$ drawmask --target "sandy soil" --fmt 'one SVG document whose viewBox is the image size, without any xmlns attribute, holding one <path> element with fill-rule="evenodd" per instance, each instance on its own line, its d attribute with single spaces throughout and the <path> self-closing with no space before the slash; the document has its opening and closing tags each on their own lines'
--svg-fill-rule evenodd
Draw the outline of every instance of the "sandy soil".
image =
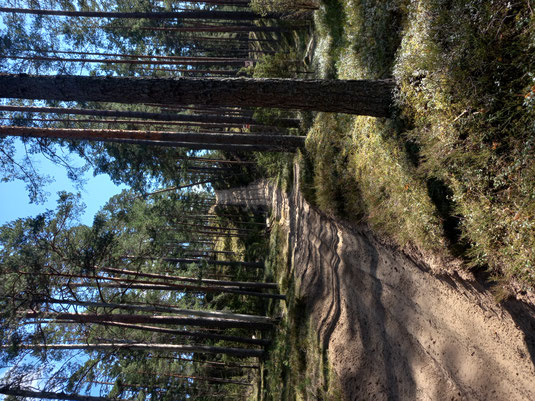
<svg viewBox="0 0 535 401">
<path fill-rule="evenodd" d="M 334 220 L 315 210 L 303 199 L 295 185 L 291 196 L 286 196 L 267 183 L 261 182 L 240 191 L 223 191 L 218 194 L 218 202 L 257 206 L 271 204 L 276 218 L 289 226 L 294 270 L 299 296 L 306 300 L 310 316 L 317 328 L 319 339 L 328 352 L 329 360 L 340 381 L 345 400 L 535 400 L 535 310 L 527 303 L 513 299 L 502 305 L 496 305 L 493 296 L 475 281 L 455 274 L 455 266 L 443 266 L 414 252 L 410 255 L 379 239 L 365 227 L 353 227 Z"/>
</svg>

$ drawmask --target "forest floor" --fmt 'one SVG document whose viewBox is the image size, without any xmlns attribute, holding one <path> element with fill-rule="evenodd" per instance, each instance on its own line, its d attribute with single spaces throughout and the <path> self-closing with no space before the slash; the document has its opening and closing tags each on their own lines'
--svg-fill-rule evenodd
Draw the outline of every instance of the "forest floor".
<svg viewBox="0 0 535 401">
<path fill-rule="evenodd" d="M 301 386 L 298 397 L 289 393 L 287 388 L 276 396 L 270 388 L 268 399 L 339 400 L 524 400 L 535 399 L 535 310 L 528 300 L 509 300 L 497 305 L 494 296 L 466 272 L 461 278 L 456 260 L 440 260 L 410 249 L 401 249 L 373 234 L 367 227 L 351 225 L 329 217 L 306 202 L 300 191 L 299 181 L 296 177 L 293 188 L 289 196 L 266 182 L 251 187 L 240 195 L 235 190 L 230 200 L 219 195 L 219 203 L 236 202 L 239 196 L 247 202 L 270 203 L 273 211 L 272 225 L 285 231 L 289 263 L 287 280 L 293 282 L 294 288 L 290 292 L 290 304 L 294 304 L 293 317 L 301 320 L 300 326 L 310 328 L 299 346 L 309 348 L 302 351 L 302 369 L 279 370 L 280 377 L 271 378 L 272 382 L 282 385 L 289 383 Z M 283 332 L 279 341 L 291 344 L 291 336 Z M 318 363 L 325 375 L 318 377 Z M 313 360 L 323 353 L 326 360 Z"/>
</svg>

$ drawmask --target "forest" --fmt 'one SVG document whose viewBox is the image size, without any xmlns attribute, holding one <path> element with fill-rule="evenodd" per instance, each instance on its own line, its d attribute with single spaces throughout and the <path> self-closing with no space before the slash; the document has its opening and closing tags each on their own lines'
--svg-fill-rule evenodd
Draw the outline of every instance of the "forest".
<svg viewBox="0 0 535 401">
<path fill-rule="evenodd" d="M 297 81 L 287 110 L 271 115 L 256 108 L 277 105 L 288 100 L 286 83 L 252 81 L 253 68 L 265 57 L 276 57 L 279 40 L 310 25 L 310 11 L 302 16 L 258 13 L 246 0 L 191 2 L 116 1 L 106 2 L 5 2 L 2 8 L 0 109 L 2 114 L 0 158 L 4 180 L 24 180 L 31 201 L 43 202 L 45 173 L 31 168 L 31 158 L 39 153 L 67 169 L 70 178 L 77 183 L 87 169 L 107 176 L 131 188 L 110 199 L 88 227 L 78 221 L 83 206 L 79 194 L 60 193 L 56 209 L 6 224 L 0 229 L 2 356 L 0 393 L 8 400 L 28 398 L 75 400 L 165 399 L 182 400 L 246 399 L 259 396 L 262 364 L 279 320 L 277 304 L 286 302 L 267 259 L 269 236 L 267 210 L 215 205 L 214 190 L 242 185 L 264 176 L 278 153 L 293 153 L 304 144 L 293 100 L 304 105 L 311 90 L 322 91 L 321 82 Z M 64 157 L 65 149 L 85 161 L 85 166 L 75 167 Z M 22 160 L 15 160 L 17 141 L 22 141 L 28 151 Z M 347 90 L 339 85 L 332 94 Z M 297 75 L 298 61 L 292 60 Z M 296 11 L 316 6 L 305 5 Z"/>
<path fill-rule="evenodd" d="M 313 295 L 305 295 L 307 278 L 298 261 L 316 239 L 319 255 L 315 265 L 342 271 L 344 235 L 325 247 L 326 223 L 301 235 L 293 225 L 306 210 L 296 191 L 320 217 L 369 233 L 413 259 L 443 266 L 429 275 L 478 282 L 496 303 L 534 301 L 535 185 L 535 27 L 532 1 L 491 2 L 482 0 L 180 0 L 0 0 L 0 175 L 3 182 L 23 181 L 31 204 L 45 202 L 47 173 L 34 168 L 31 160 L 40 155 L 65 169 L 71 182 L 82 187 L 85 173 L 107 175 L 115 184 L 129 187 L 107 201 L 88 226 L 79 221 L 84 207 L 80 193 L 59 192 L 56 208 L 0 226 L 0 396 L 6 400 L 47 399 L 82 401 L 158 400 L 333 401 L 352 399 L 356 387 L 382 399 L 419 399 L 413 391 L 400 391 L 385 366 L 386 385 L 349 385 L 331 352 L 335 322 L 315 327 Z M 385 303 L 362 302 L 386 321 Z M 527 354 L 535 361 L 535 344 L 526 333 Z M 340 310 L 344 299 L 336 294 L 328 312 Z M 535 328 L 535 319 L 517 326 Z M 362 334 L 367 324 L 355 317 Z M 77 167 L 67 155 L 84 161 Z"/>
</svg>

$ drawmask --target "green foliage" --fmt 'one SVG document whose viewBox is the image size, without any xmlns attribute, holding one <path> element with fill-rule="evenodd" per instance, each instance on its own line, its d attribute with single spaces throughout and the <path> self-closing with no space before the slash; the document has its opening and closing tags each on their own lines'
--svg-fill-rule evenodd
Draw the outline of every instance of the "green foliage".
<svg viewBox="0 0 535 401">
<path fill-rule="evenodd" d="M 259 152 L 254 154 L 258 168 L 263 174 L 265 176 L 275 179 L 278 185 L 284 188 L 291 184 L 291 180 L 289 178 L 291 174 L 293 164 L 294 154 L 275 153 Z"/>
<path fill-rule="evenodd" d="M 399 142 L 395 138 L 395 131 L 392 125 L 370 117 L 354 117 L 319 114 L 308 138 L 307 147 L 315 161 L 313 183 L 315 190 L 313 200 L 318 206 L 355 222 L 366 221 L 372 223 L 375 229 L 395 237 L 401 245 L 411 241 L 425 248 L 439 248 L 441 233 L 433 205 L 428 198 L 425 183 L 419 179 Z"/>
<path fill-rule="evenodd" d="M 265 15 L 269 13 L 279 13 L 298 10 L 315 9 L 318 5 L 315 0 L 252 0 L 250 4 L 251 9 L 258 13 Z"/>
<path fill-rule="evenodd" d="M 94 164 L 95 174 L 107 174 L 115 184 L 123 183 L 138 191 L 149 192 L 154 188 L 177 185 L 179 186 L 184 183 L 182 179 L 186 176 L 182 173 L 180 164 L 176 160 L 186 155 L 186 151 L 181 148 L 167 148 L 151 146 L 115 144 L 102 144 L 93 142 L 86 144 L 84 152 L 86 158 Z M 190 183 L 196 179 L 193 175 L 189 175 Z"/>
<path fill-rule="evenodd" d="M 297 59 L 297 54 L 292 51 L 290 52 L 282 52 L 271 55 L 264 55 L 260 61 L 255 65 L 253 75 L 254 78 L 271 78 L 275 77 L 282 78 L 290 78 L 295 77 L 299 70 L 300 63 Z"/>
<path fill-rule="evenodd" d="M 192 397 L 198 399 L 206 389 L 201 382 L 184 377 L 210 375 L 217 378 L 218 372 L 173 358 L 187 358 L 189 354 L 171 355 L 155 351 L 84 351 L 85 357 L 75 358 L 64 351 L 51 351 L 42 346 L 29 351 L 23 346 L 30 344 L 57 343 L 138 342 L 148 344 L 198 343 L 199 339 L 120 326 L 50 321 L 53 312 L 68 312 L 108 314 L 112 323 L 114 314 L 125 312 L 115 306 L 95 305 L 94 302 L 128 303 L 198 309 L 218 309 L 251 314 L 264 314 L 265 301 L 241 295 L 225 294 L 215 297 L 197 292 L 167 291 L 106 287 L 100 278 L 100 285 L 75 285 L 81 281 L 90 284 L 93 276 L 107 275 L 105 268 L 114 267 L 153 273 L 171 273 L 200 278 L 208 272 L 196 271 L 186 264 L 169 263 L 158 258 L 164 256 L 183 257 L 184 249 L 176 243 L 182 240 L 195 239 L 195 235 L 175 221 L 193 213 L 206 213 L 204 205 L 196 209 L 193 200 L 201 201 L 205 195 L 201 192 L 185 193 L 162 193 L 145 200 L 127 190 L 111 199 L 96 217 L 91 227 L 79 225 L 76 219 L 83 207 L 75 195 L 61 194 L 57 209 L 35 218 L 21 219 L 0 228 L 0 260 L 2 283 L 0 290 L 0 343 L 6 348 L 1 352 L 2 363 L 20 364 L 28 354 L 51 367 L 46 371 L 37 362 L 21 371 L 12 371 L 18 378 L 37 374 L 49 375 L 57 366 L 52 361 L 62 362 L 61 371 L 68 379 L 52 377 L 49 382 L 74 393 L 86 393 L 100 389 L 102 382 L 113 383 L 103 391 L 110 397 L 148 399 L 167 401 Z M 233 239 L 222 249 L 235 251 L 230 260 L 261 260 L 266 252 L 263 217 L 249 211 L 221 210 L 222 215 L 209 224 L 249 231 L 247 236 Z M 210 274 L 232 274 L 239 280 L 254 279 L 247 270 L 242 278 L 234 270 L 210 266 Z M 250 377 L 240 369 L 226 369 L 228 376 L 221 374 L 223 379 L 247 381 Z M 218 384 L 218 390 L 222 393 L 244 392 L 237 384 Z M 225 330 L 225 334 L 244 337 L 252 334 L 244 329 Z M 232 341 L 205 340 L 205 345 L 236 346 Z M 24 324 L 30 310 L 41 314 L 32 319 L 39 324 L 28 325 Z M 93 302 L 74 306 L 75 300 Z M 220 360 L 233 362 L 230 356 Z M 191 359 L 204 356 L 191 354 Z M 172 327 L 179 331 L 187 328 Z M 144 313 L 136 310 L 133 314 Z"/>
<path fill-rule="evenodd" d="M 343 37 L 343 28 L 346 22 L 345 11 L 340 1 L 336 0 L 328 0 L 323 3 L 323 7 L 315 16 L 315 26 L 317 34 L 317 41 L 318 41 L 316 53 L 314 59 L 314 66 L 319 76 L 324 78 L 331 79 L 337 78 L 335 68 L 336 62 L 339 58 L 340 51 L 347 45 Z"/>
<path fill-rule="evenodd" d="M 39 140 L 23 140 L 28 155 L 39 152 L 67 167 L 69 176 L 76 179 L 91 165 L 96 173 L 107 173 L 115 183 L 127 183 L 132 189 L 112 198 L 95 217 L 92 226 L 81 225 L 77 219 L 84 208 L 76 195 L 61 193 L 57 209 L 33 218 L 22 219 L 0 227 L 0 321 L 1 369 L 5 368 L 3 382 L 22 387 L 34 386 L 37 379 L 39 387 L 77 394 L 99 394 L 108 398 L 165 401 L 192 399 L 207 401 L 220 396 L 243 398 L 248 391 L 235 384 L 211 383 L 187 375 L 247 381 L 254 375 L 241 367 L 221 368 L 220 364 L 237 362 L 232 356 L 211 355 L 213 365 L 203 363 L 207 356 L 202 353 L 85 349 L 75 352 L 49 349 L 52 343 L 85 344 L 101 343 L 194 344 L 240 347 L 235 341 L 195 338 L 191 330 L 207 334 L 207 330 L 161 324 L 153 327 L 121 323 L 118 315 L 150 318 L 167 306 L 194 309 L 215 309 L 252 314 L 264 314 L 267 301 L 242 295 L 211 293 L 195 289 L 187 291 L 179 284 L 176 290 L 148 289 L 145 285 L 180 281 L 163 275 L 183 275 L 193 287 L 198 279 L 261 280 L 263 272 L 172 260 L 211 251 L 212 233 L 205 226 L 229 228 L 246 235 L 224 239 L 218 246 L 220 260 L 261 261 L 267 252 L 264 214 L 237 210 L 233 217 L 213 216 L 211 204 L 214 188 L 229 186 L 249 180 L 248 175 L 257 173 L 252 167 L 235 164 L 212 175 L 216 162 L 207 164 L 192 173 L 184 160 L 196 153 L 168 147 L 128 146 L 124 144 Z M 4 13 L 0 43 L 2 55 L 51 56 L 54 50 L 189 56 L 194 46 L 184 46 L 176 35 L 146 28 L 161 25 L 162 21 L 79 18 L 74 24 L 72 18 L 21 16 L 16 13 Z M 43 73 L 79 73 L 90 75 L 148 75 L 124 64 L 99 66 L 94 63 L 35 62 L 13 62 L 2 59 L 0 63 L 12 72 Z M 45 199 L 40 189 L 46 179 L 31 167 L 31 157 L 14 158 L 16 143 L 9 138 L 0 140 L 0 169 L 4 180 L 25 179 L 34 200 Z M 162 2 L 114 0 L 73 2 L 50 0 L 38 7 L 72 10 L 142 11 L 171 10 L 184 6 L 168 0 Z M 110 128 L 107 122 L 56 121 L 53 114 L 3 113 L 15 125 L 60 128 Z M 258 70 L 280 74 L 295 69 L 289 56 L 276 56 Z M 148 193 L 159 187 L 179 186 L 214 179 L 209 191 L 193 190 Z M 264 335 L 260 330 L 218 328 L 209 333 L 248 337 Z M 99 108 L 110 109 L 111 105 L 61 102 L 38 102 L 39 106 Z M 263 165 L 266 174 L 288 168 L 289 160 L 279 161 L 272 156 L 266 158 Z M 76 169 L 64 158 L 62 145 L 85 159 L 88 165 Z M 158 106 L 112 105 L 116 109 L 160 111 Z M 113 128 L 124 129 L 140 128 L 135 123 L 123 123 Z M 22 0 L 18 7 L 36 8 L 35 2 Z M 275 113 L 265 119 L 273 122 L 284 115 Z M 248 159 L 239 154 L 231 154 L 233 160 Z M 212 158 L 213 154 L 203 152 L 203 157 Z M 32 121 L 32 116 L 47 120 Z M 201 237 L 205 242 L 193 243 Z"/>
</svg>

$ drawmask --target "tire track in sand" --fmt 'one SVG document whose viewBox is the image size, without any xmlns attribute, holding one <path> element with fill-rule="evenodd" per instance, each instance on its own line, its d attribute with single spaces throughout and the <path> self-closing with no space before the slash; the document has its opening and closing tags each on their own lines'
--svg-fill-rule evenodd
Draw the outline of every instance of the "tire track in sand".
<svg viewBox="0 0 535 401">
<path fill-rule="evenodd" d="M 296 182 L 293 191 L 288 197 L 265 182 L 259 182 L 251 193 L 264 193 L 263 206 L 271 207 L 275 219 L 287 225 L 292 246 L 293 271 L 298 285 L 297 294 L 305 300 L 310 319 L 317 329 L 319 340 L 327 351 L 330 362 L 340 381 L 345 400 L 439 400 L 522 401 L 535 400 L 535 311 L 527 304 L 513 300 L 502 306 L 496 305 L 493 296 L 480 287 L 476 281 L 461 278 L 447 266 L 440 271 L 422 257 L 406 254 L 381 240 L 365 227 L 355 227 L 332 219 L 309 205 L 303 198 Z M 226 201 L 232 200 L 233 194 L 226 194 Z M 297 170 L 293 177 L 300 177 Z"/>
</svg>

